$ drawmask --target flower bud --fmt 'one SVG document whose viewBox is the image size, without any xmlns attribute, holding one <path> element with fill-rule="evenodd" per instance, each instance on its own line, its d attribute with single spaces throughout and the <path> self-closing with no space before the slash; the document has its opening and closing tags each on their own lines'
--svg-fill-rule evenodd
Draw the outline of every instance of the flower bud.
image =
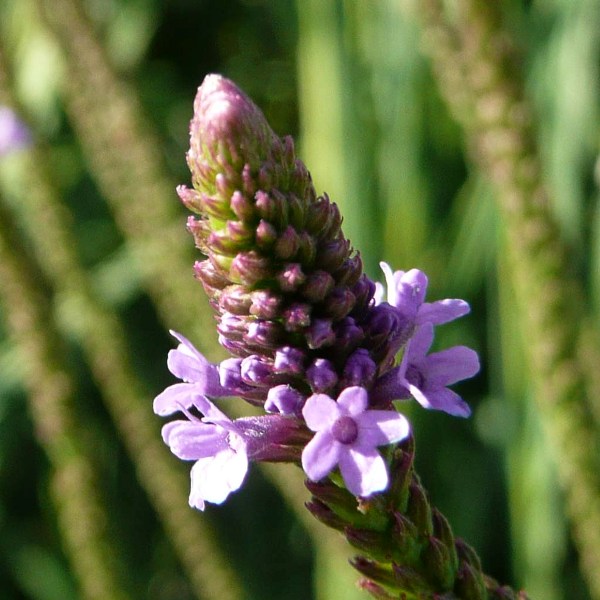
<svg viewBox="0 0 600 600">
<path fill-rule="evenodd" d="M 241 377 L 244 382 L 250 385 L 267 385 L 272 375 L 272 365 L 264 359 L 256 355 L 251 355 L 242 360 L 240 368 Z"/>
<path fill-rule="evenodd" d="M 223 314 L 218 322 L 217 327 L 218 332 L 223 336 L 234 341 L 240 341 L 242 340 L 247 329 L 247 324 L 246 320 L 239 316 L 227 312 Z"/>
<path fill-rule="evenodd" d="M 222 387 L 234 393 L 243 394 L 249 389 L 247 384 L 242 381 L 241 374 L 241 358 L 230 358 L 222 361 L 218 366 L 220 383 Z"/>
<path fill-rule="evenodd" d="M 343 287 L 339 287 L 334 289 L 325 301 L 323 309 L 325 314 L 333 320 L 338 321 L 347 315 L 352 309 L 355 303 L 355 297 L 349 289 Z"/>
<path fill-rule="evenodd" d="M 481 571 L 482 567 L 479 557 L 472 547 L 468 545 L 465 541 L 460 538 L 455 538 L 455 546 L 458 556 L 459 562 L 461 563 L 466 562 L 473 566 L 477 571 Z"/>
<path fill-rule="evenodd" d="M 211 196 L 203 192 L 200 196 L 202 214 L 224 221 L 233 217 L 234 215 L 226 199 L 228 197 L 217 197 Z"/>
<path fill-rule="evenodd" d="M 317 246 L 316 240 L 305 231 L 302 231 L 299 235 L 299 241 L 298 259 L 300 263 L 306 266 L 312 266 L 316 258 Z"/>
<path fill-rule="evenodd" d="M 205 260 L 203 261 L 196 261 L 194 265 L 194 272 L 196 277 L 206 286 L 216 289 L 222 289 L 231 283 L 223 274 L 221 270 L 216 268 L 214 264 L 209 260 Z"/>
<path fill-rule="evenodd" d="M 338 270 L 335 271 L 334 275 L 339 286 L 340 285 L 351 287 L 350 288 L 356 284 L 362 274 L 363 267 L 361 255 L 358 253 L 353 256 L 346 258 Z"/>
<path fill-rule="evenodd" d="M 274 364 L 276 371 L 286 374 L 297 375 L 304 373 L 304 367 L 306 359 L 306 354 L 300 349 L 288 346 L 278 349 L 275 354 Z"/>
<path fill-rule="evenodd" d="M 345 537 L 351 545 L 361 551 L 363 551 L 376 560 L 387 561 L 389 557 L 389 539 L 385 532 L 383 532 L 367 529 L 362 529 L 351 527 L 346 527 L 344 531 Z"/>
<path fill-rule="evenodd" d="M 452 563 L 449 552 L 445 545 L 435 537 L 431 536 L 423 552 L 422 559 L 426 566 L 428 579 L 435 583 L 437 589 L 444 591 L 448 591 L 452 590 L 455 578 L 456 572 Z"/>
<path fill-rule="evenodd" d="M 189 188 L 184 185 L 180 185 L 176 187 L 176 191 L 182 202 L 188 209 L 200 215 L 203 211 L 203 206 L 200 193 L 193 189 Z"/>
<path fill-rule="evenodd" d="M 335 238 L 324 241 L 318 246 L 316 261 L 319 267 L 331 272 L 334 271 L 340 267 L 350 252 L 350 245 L 348 241 L 342 237 Z"/>
<path fill-rule="evenodd" d="M 350 562 L 355 569 L 370 579 L 381 583 L 384 585 L 391 587 L 395 587 L 395 579 L 392 570 L 388 567 L 383 565 L 379 562 L 362 556 L 358 556 L 353 559 Z M 381 596 L 384 598 L 395 598 L 392 596 Z"/>
<path fill-rule="evenodd" d="M 363 348 L 359 348 L 349 356 L 344 366 L 342 381 L 342 387 L 359 386 L 369 388 L 373 382 L 377 370 L 377 366 L 370 356 L 367 350 Z"/>
<path fill-rule="evenodd" d="M 487 600 L 488 596 L 484 580 L 480 572 L 474 569 L 470 564 L 463 562 L 460 566 L 455 584 L 455 591 L 459 597 L 468 600 Z"/>
<path fill-rule="evenodd" d="M 223 289 L 223 290 L 219 297 L 219 306 L 222 311 L 231 313 L 235 315 L 239 315 L 243 316 L 248 315 L 252 302 L 250 295 L 245 287 L 238 285 L 230 285 Z"/>
<path fill-rule="evenodd" d="M 321 301 L 331 293 L 335 285 L 335 280 L 329 272 L 321 270 L 316 270 L 309 275 L 302 289 L 302 294 L 308 301 L 316 303 Z"/>
<path fill-rule="evenodd" d="M 277 280 L 283 292 L 292 292 L 297 290 L 306 280 L 306 276 L 303 271 L 301 265 L 297 263 L 287 263 L 277 276 Z"/>
<path fill-rule="evenodd" d="M 240 221 L 248 222 L 254 218 L 255 211 L 253 203 L 247 199 L 253 195 L 249 193 L 248 197 L 243 194 L 238 190 L 235 190 L 231 196 L 230 206 L 231 210 Z M 243 171 L 246 172 L 246 166 Z"/>
<path fill-rule="evenodd" d="M 367 579 L 362 579 L 357 582 L 358 588 L 362 590 L 367 591 L 369 595 L 377 600 L 397 600 L 397 596 L 392 595 L 385 590 L 384 588 L 372 581 Z M 356 566 L 356 560 L 350 562 L 358 571 L 360 568 Z"/>
<path fill-rule="evenodd" d="M 281 297 L 270 290 L 264 289 L 266 290 L 258 290 L 251 293 L 251 301 L 250 314 L 263 319 L 273 319 L 278 316 L 281 303 Z"/>
<path fill-rule="evenodd" d="M 300 239 L 294 228 L 290 225 L 283 232 L 276 241 L 274 249 L 277 257 L 283 260 L 287 260 L 293 258 L 298 251 L 300 246 Z"/>
<path fill-rule="evenodd" d="M 269 154 L 274 134 L 259 108 L 231 81 L 218 75 L 208 75 L 198 90 L 194 104 L 194 116 L 191 124 L 190 149 L 188 153 L 188 164 L 197 183 L 201 186 L 206 182 L 210 184 L 214 180 L 216 169 L 225 166 L 240 171 L 246 163 L 258 168 L 263 158 Z"/>
<path fill-rule="evenodd" d="M 266 320 L 257 320 L 248 324 L 247 332 L 243 339 L 248 343 L 250 347 L 255 347 L 264 351 L 275 350 L 279 345 L 282 335 L 282 329 L 278 322 Z"/>
<path fill-rule="evenodd" d="M 336 324 L 335 328 L 336 336 L 336 347 L 337 345 L 342 353 L 350 354 L 364 339 L 365 335 L 363 329 L 356 325 L 356 321 L 351 317 L 346 317 Z"/>
<path fill-rule="evenodd" d="M 274 244 L 277 239 L 277 232 L 271 223 L 263 219 L 261 219 L 256 229 L 256 243 L 261 250 L 267 250 Z"/>
<path fill-rule="evenodd" d="M 413 480 L 409 487 L 409 499 L 406 511 L 406 515 L 416 526 L 421 535 L 430 536 L 433 530 L 431 511 L 430 505 L 428 499 L 424 490 L 420 484 Z"/>
<path fill-rule="evenodd" d="M 330 528 L 343 531 L 346 525 L 344 519 L 338 516 L 326 505 L 319 500 L 313 499 L 305 504 L 308 511 L 316 518 Z"/>
<path fill-rule="evenodd" d="M 283 321 L 285 329 L 290 332 L 297 332 L 301 331 L 310 325 L 311 321 L 311 311 L 312 309 L 310 305 L 303 303 L 294 303 L 283 312 Z"/>
<path fill-rule="evenodd" d="M 268 279 L 271 275 L 271 265 L 269 259 L 261 255 L 253 250 L 241 252 L 236 255 L 231 264 L 229 275 L 232 281 L 236 283 L 240 283 L 246 286 L 252 286 L 263 280 Z"/>
<path fill-rule="evenodd" d="M 321 358 L 317 358 L 306 371 L 306 375 L 311 388 L 314 393 L 324 393 L 333 389 L 338 381 L 338 376 L 333 365 L 329 360 Z"/>
<path fill-rule="evenodd" d="M 314 319 L 306 332 L 306 340 L 309 348 L 314 349 L 330 346 L 335 342 L 335 333 L 332 328 L 332 324 L 330 320 L 326 319 Z"/>
<path fill-rule="evenodd" d="M 432 511 L 433 533 L 444 545 L 448 551 L 451 565 L 454 572 L 458 569 L 458 558 L 453 535 L 451 528 L 446 518 L 434 507 Z"/>
<path fill-rule="evenodd" d="M 264 407 L 267 412 L 284 414 L 285 415 L 299 415 L 305 400 L 305 396 L 289 385 L 279 385 L 269 389 Z"/>
</svg>

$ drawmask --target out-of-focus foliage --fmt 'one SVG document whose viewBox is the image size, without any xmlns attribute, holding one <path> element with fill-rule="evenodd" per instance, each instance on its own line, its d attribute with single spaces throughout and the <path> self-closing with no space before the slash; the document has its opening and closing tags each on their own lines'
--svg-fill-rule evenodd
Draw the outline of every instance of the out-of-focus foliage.
<svg viewBox="0 0 600 600">
<path fill-rule="evenodd" d="M 489 183 L 468 156 L 463 129 L 450 116 L 421 43 L 420 3 L 407 0 L 358 1 L 316 0 L 44 0 L 3 0 L 0 4 L 0 49 L 6 73 L 0 79 L 0 103 L 13 103 L 30 124 L 41 164 L 28 160 L 28 150 L 0 160 L 0 199 L 14 212 L 23 245 L 35 255 L 35 239 L 50 231 L 46 211 L 28 212 L 27 203 L 47 184 L 64 205 L 62 214 L 94 298 L 126 337 L 128 357 L 147 400 L 147 421 L 160 429 L 152 413 L 152 398 L 172 381 L 164 362 L 172 343 L 166 329 L 207 316 L 202 289 L 192 276 L 193 249 L 174 187 L 189 180 L 185 159 L 194 92 L 206 73 L 219 72 L 235 80 L 261 107 L 277 133 L 295 135 L 319 192 L 326 191 L 341 206 L 347 234 L 362 253 L 369 275 L 378 277 L 378 260 L 386 260 L 397 269 L 422 268 L 430 277 L 429 298 L 460 297 L 471 302 L 472 315 L 443 329 L 440 345 L 467 344 L 481 353 L 483 372 L 459 389 L 475 410 L 467 421 L 409 407 L 417 444 L 418 470 L 436 505 L 446 514 L 455 531 L 477 549 L 487 572 L 544 600 L 584 600 L 589 597 L 580 574 L 556 476 L 556 455 L 531 402 L 532 384 L 524 355 L 527 334 L 520 330 L 506 252 L 506 238 Z M 596 0 L 502 1 L 506 28 L 521 52 L 526 89 L 535 106 L 543 167 L 563 236 L 571 248 L 571 270 L 585 288 L 592 323 L 598 324 L 600 233 L 598 203 L 600 1 Z M 164 600 L 201 597 L 149 492 L 143 476 L 88 356 L 84 341 L 89 316 L 59 280 L 58 268 L 45 272 L 44 283 L 63 351 L 58 360 L 76 384 L 74 410 L 80 439 L 95 470 L 106 533 L 126 598 Z M 82 597 L 50 488 L 53 467 L 42 449 L 29 402 L 27 357 L 2 318 L 0 344 L 0 597 L 10 600 L 68 600 Z M 337 571 L 350 566 L 316 559 L 323 550 L 269 478 L 254 468 L 247 484 L 224 505 L 188 519 L 209 522 L 225 563 L 237 573 L 247 599 L 336 599 Z M 138 134 L 115 103 L 114 119 L 123 118 L 123 146 L 95 147 L 91 136 L 105 134 L 90 112 L 78 115 L 76 64 L 89 58 L 66 6 L 76 6 L 90 23 L 115 79 L 123 82 L 139 113 L 142 144 L 152 140 L 161 170 L 138 182 L 136 173 L 118 172 L 132 157 L 115 154 Z M 162 238 L 181 244 L 179 269 L 193 301 L 169 323 L 159 296 L 169 281 L 156 282 Z M 166 181 L 174 218 L 150 233 L 143 226 L 127 230 L 117 212 L 135 211 L 141 221 L 157 200 L 150 191 Z M 109 197 L 111 175 L 123 190 L 147 185 L 148 194 L 130 197 L 137 206 L 116 208 Z M 217 358 L 216 332 L 197 327 L 193 341 Z M 111 117 L 110 95 L 98 95 L 99 113 Z M 150 242 L 158 255 L 144 252 Z M 60 41 L 71 32 L 73 44 Z"/>
</svg>

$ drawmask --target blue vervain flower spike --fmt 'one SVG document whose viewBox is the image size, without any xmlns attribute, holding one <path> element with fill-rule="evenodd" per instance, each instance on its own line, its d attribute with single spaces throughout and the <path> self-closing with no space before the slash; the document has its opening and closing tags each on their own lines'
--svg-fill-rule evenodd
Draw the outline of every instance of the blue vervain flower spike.
<svg viewBox="0 0 600 600">
<path fill-rule="evenodd" d="M 460 346 L 428 355 L 434 327 L 465 315 L 470 309 L 462 299 L 425 303 L 427 276 L 417 269 L 395 272 L 382 262 L 388 291 L 364 275 L 360 258 L 342 232 L 340 210 L 326 195 L 317 196 L 308 171 L 295 154 L 292 138 L 278 138 L 259 109 L 234 83 L 218 75 L 208 75 L 196 95 L 187 157 L 194 188 L 178 187 L 179 197 L 198 216 L 188 218 L 188 227 L 205 259 L 196 263 L 195 270 L 216 312 L 219 340 L 232 356 L 218 364 L 209 363 L 182 335 L 172 332 L 181 344 L 169 353 L 168 368 L 184 382 L 172 385 L 154 399 L 156 414 L 180 416 L 163 427 L 163 438 L 177 457 L 193 461 L 190 504 L 204 510 L 206 502 L 219 504 L 242 485 L 251 461 L 291 462 L 303 466 L 312 498 L 306 507 L 327 526 L 338 528 L 361 553 L 352 563 L 365 577 L 359 584 L 375 598 L 526 598 L 484 576 L 474 550 L 453 537 L 449 524 L 429 502 L 413 467 L 414 443 L 407 419 L 395 409 L 393 401 L 413 397 L 423 406 L 466 417 L 471 411 L 463 400 L 446 387 L 477 372 L 480 364 L 473 350 Z M 265 409 L 265 415 L 230 420 L 212 402 L 222 396 L 236 396 Z"/>
</svg>

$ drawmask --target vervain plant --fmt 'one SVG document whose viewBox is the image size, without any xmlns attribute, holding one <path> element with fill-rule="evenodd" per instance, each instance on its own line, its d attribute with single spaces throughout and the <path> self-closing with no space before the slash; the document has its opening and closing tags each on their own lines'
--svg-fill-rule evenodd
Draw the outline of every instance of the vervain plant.
<svg viewBox="0 0 600 600">
<path fill-rule="evenodd" d="M 209 75 L 197 92 L 191 126 L 191 145 L 187 156 L 194 188 L 178 187 L 182 202 L 199 217 L 189 217 L 187 226 L 205 257 L 194 268 L 216 313 L 219 341 L 232 355 L 218 364 L 210 363 L 183 335 L 173 332 L 180 345 L 168 355 L 169 370 L 183 382 L 172 385 L 153 400 L 157 415 L 173 417 L 163 428 L 163 439 L 180 459 L 192 461 L 190 505 L 204 511 L 207 502 L 219 504 L 241 487 L 251 461 L 288 462 L 302 466 L 312 498 L 306 507 L 318 519 L 341 532 L 361 553 L 352 563 L 363 575 L 359 585 L 377 598 L 527 598 L 483 574 L 476 552 L 453 534 L 445 517 L 431 505 L 413 467 L 414 443 L 408 419 L 398 410 L 399 402 L 414 398 L 424 407 L 467 418 L 470 407 L 447 386 L 476 374 L 480 366 L 476 352 L 462 345 L 429 354 L 435 327 L 467 314 L 469 305 L 458 298 L 426 303 L 427 277 L 421 270 L 395 271 L 382 262 L 386 286 L 373 282 L 362 271 L 361 258 L 342 233 L 339 209 L 326 195 L 318 197 L 306 167 L 296 156 L 292 139 L 277 137 L 258 108 L 233 82 L 217 75 Z M 212 401 L 232 395 L 265 409 L 265 415 L 229 419 Z"/>
</svg>

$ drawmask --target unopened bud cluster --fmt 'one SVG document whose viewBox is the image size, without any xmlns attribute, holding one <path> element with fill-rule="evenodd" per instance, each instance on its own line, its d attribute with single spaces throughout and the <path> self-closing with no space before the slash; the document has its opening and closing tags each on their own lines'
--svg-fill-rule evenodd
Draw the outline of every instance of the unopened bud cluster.
<svg viewBox="0 0 600 600">
<path fill-rule="evenodd" d="M 367 310 L 376 286 L 362 274 L 362 261 L 342 232 L 339 208 L 325 196 L 317 196 L 308 170 L 296 156 L 292 139 L 275 136 L 260 110 L 230 81 L 213 74 L 206 78 L 196 97 L 188 160 L 195 189 L 181 187 L 177 190 L 184 204 L 200 218 L 189 217 L 188 227 L 206 260 L 196 263 L 195 270 L 217 312 L 219 340 L 234 356 L 241 358 L 240 377 L 249 388 L 243 396 L 253 401 L 265 401 L 269 388 L 280 383 L 290 384 L 302 393 L 325 392 L 334 394 L 348 385 L 371 385 L 376 375 L 398 348 L 390 348 L 402 326 L 397 315 L 383 307 L 374 312 Z"/>
<path fill-rule="evenodd" d="M 180 345 L 169 353 L 168 367 L 182 382 L 170 386 L 154 399 L 154 411 L 161 416 L 184 415 L 163 426 L 162 437 L 179 458 L 192 461 L 190 505 L 203 510 L 206 502 L 219 504 L 241 487 L 251 461 L 291 462 L 302 465 L 313 497 L 307 508 L 324 523 L 343 532 L 350 543 L 365 555 L 355 559 L 353 566 L 367 577 L 360 585 L 377 598 L 516 598 L 513 592 L 484 577 L 474 553 L 453 536 L 446 519 L 431 506 L 412 466 L 414 452 L 409 422 L 392 402 L 414 398 L 424 407 L 466 417 L 471 408 L 448 386 L 474 375 L 480 367 L 476 352 L 461 345 L 430 354 L 436 327 L 468 313 L 468 303 L 454 298 L 426 303 L 427 277 L 421 270 L 395 271 L 382 262 L 386 287 L 364 276 L 360 258 L 342 232 L 340 211 L 325 195 L 317 196 L 306 166 L 296 157 L 292 140 L 275 135 L 260 110 L 233 82 L 214 74 L 206 78 L 196 95 L 188 160 L 194 188 L 178 187 L 179 198 L 198 216 L 188 218 L 188 228 L 206 259 L 195 263 L 195 274 L 203 285 L 216 312 L 219 340 L 232 356 L 216 364 L 209 362 L 183 335 L 173 332 Z M 265 408 L 265 415 L 230 420 L 212 401 L 223 396 L 237 396 Z"/>
</svg>

